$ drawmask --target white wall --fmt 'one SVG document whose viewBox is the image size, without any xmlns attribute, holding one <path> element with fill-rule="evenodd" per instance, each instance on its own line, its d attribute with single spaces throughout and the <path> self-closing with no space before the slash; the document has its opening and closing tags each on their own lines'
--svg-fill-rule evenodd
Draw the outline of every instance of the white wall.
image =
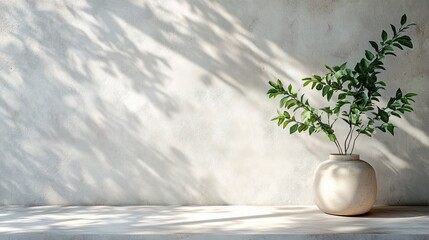
<svg viewBox="0 0 429 240">
<path fill-rule="evenodd" d="M 368 41 L 378 39 L 382 29 L 390 29 L 389 23 L 398 24 L 403 12 L 418 25 L 409 32 L 415 45 L 415 49 L 398 52 L 398 57 L 387 59 L 388 72 L 382 74 L 390 94 L 398 88 L 419 93 L 415 112 L 395 122 L 400 126 L 395 138 L 379 134 L 373 139 L 361 138 L 356 152 L 375 167 L 379 182 L 378 204 L 429 204 L 429 115 L 429 1 L 422 0 L 384 1 L 171 1 L 164 0 L 152 1 L 11 1 L 2 0 L 0 8 L 0 204 L 311 204 L 311 178 L 316 165 L 335 150 L 335 146 L 322 137 L 292 136 L 268 120 L 275 115 L 277 101 L 266 98 L 267 80 L 279 79 L 300 86 L 300 79 L 312 73 L 323 73 L 323 64 L 340 64 L 347 60 L 352 66 L 369 46 Z M 317 102 L 319 94 L 308 92 L 312 102 Z"/>
</svg>

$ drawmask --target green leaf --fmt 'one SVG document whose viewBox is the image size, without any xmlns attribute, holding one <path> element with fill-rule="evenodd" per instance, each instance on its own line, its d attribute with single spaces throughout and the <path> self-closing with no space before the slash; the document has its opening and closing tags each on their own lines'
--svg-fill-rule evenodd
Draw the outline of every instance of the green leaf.
<svg viewBox="0 0 429 240">
<path fill-rule="evenodd" d="M 401 25 L 404 25 L 405 24 L 407 20 L 407 16 L 404 14 L 401 18 Z"/>
<path fill-rule="evenodd" d="M 338 96 L 338 100 L 345 99 L 347 95 L 347 93 L 340 93 Z"/>
<path fill-rule="evenodd" d="M 323 79 L 321 77 L 317 75 L 313 75 L 313 76 L 316 80 L 320 81 Z"/>
<path fill-rule="evenodd" d="M 373 41 L 369 41 L 369 42 L 371 45 L 376 51 L 377 53 L 379 49 L 377 43 Z"/>
<path fill-rule="evenodd" d="M 276 89 L 269 89 L 267 93 L 267 94 L 278 93 L 278 90 Z"/>
<path fill-rule="evenodd" d="M 314 126 L 310 126 L 309 131 L 309 135 L 310 135 L 315 131 L 315 127 Z"/>
<path fill-rule="evenodd" d="M 386 127 L 382 125 L 383 126 L 378 126 L 376 127 L 382 131 L 382 132 L 386 132 Z"/>
<path fill-rule="evenodd" d="M 278 126 L 279 126 L 283 123 L 285 119 L 283 118 L 279 118 L 278 121 Z"/>
<path fill-rule="evenodd" d="M 293 99 L 292 99 L 288 101 L 286 105 L 287 109 L 289 109 L 294 106 L 296 105 L 296 101 Z"/>
<path fill-rule="evenodd" d="M 413 48 L 413 45 L 411 41 L 403 39 L 398 39 L 398 42 L 403 46 L 405 46 L 409 48 Z"/>
<path fill-rule="evenodd" d="M 393 43 L 394 46 L 402 50 L 403 50 L 403 48 L 400 44 L 396 43 Z"/>
<path fill-rule="evenodd" d="M 404 96 L 408 98 L 411 97 L 417 96 L 418 94 L 410 92 L 411 93 L 408 93 Z"/>
<path fill-rule="evenodd" d="M 280 108 L 284 107 L 289 99 L 289 97 L 283 97 L 280 101 Z"/>
<path fill-rule="evenodd" d="M 344 77 L 344 71 L 340 70 L 338 71 L 334 74 L 334 75 L 335 78 L 340 79 L 343 75 Z"/>
<path fill-rule="evenodd" d="M 306 81 L 305 81 L 303 85 L 304 87 L 311 83 L 312 81 L 313 80 L 308 80 Z"/>
<path fill-rule="evenodd" d="M 400 99 L 402 103 L 407 104 L 409 104 L 409 100 L 408 102 L 407 98 L 403 97 L 405 98 L 402 98 Z"/>
<path fill-rule="evenodd" d="M 395 116 L 399 118 L 401 118 L 401 117 L 398 113 L 394 112 L 391 112 L 391 115 Z"/>
<path fill-rule="evenodd" d="M 387 126 L 387 130 L 393 135 L 394 135 L 394 130 L 395 126 L 392 124 L 390 124 Z"/>
<path fill-rule="evenodd" d="M 298 129 L 298 132 L 301 132 L 306 130 L 307 128 L 308 127 L 304 124 L 301 124 Z"/>
<path fill-rule="evenodd" d="M 388 113 L 383 110 L 380 110 L 379 113 L 380 117 L 382 121 L 387 123 L 389 121 L 389 117 Z"/>
<path fill-rule="evenodd" d="M 322 92 L 322 96 L 324 96 L 328 93 L 329 89 L 329 86 L 324 86 Z"/>
<path fill-rule="evenodd" d="M 289 108 L 292 106 L 297 104 L 297 101 L 295 99 L 291 98 L 287 103 L 286 106 Z"/>
<path fill-rule="evenodd" d="M 411 38 L 409 36 L 405 35 L 400 37 L 399 36 L 398 40 L 401 39 L 402 39 L 406 40 L 411 41 Z"/>
<path fill-rule="evenodd" d="M 370 137 L 372 137 L 370 133 L 367 131 L 362 131 L 361 133 Z"/>
<path fill-rule="evenodd" d="M 333 134 L 328 134 L 328 139 L 329 137 L 330 141 L 335 142 L 336 140 L 336 136 Z"/>
<path fill-rule="evenodd" d="M 305 110 L 301 113 L 302 119 L 302 121 L 306 122 L 310 117 L 311 119 L 311 112 L 306 110 Z"/>
<path fill-rule="evenodd" d="M 383 86 L 386 86 L 386 83 L 383 81 L 379 81 L 375 84 L 379 84 Z"/>
<path fill-rule="evenodd" d="M 284 128 L 291 122 L 293 121 L 290 120 L 286 120 L 283 124 L 283 128 Z"/>
<path fill-rule="evenodd" d="M 415 110 L 410 106 L 403 106 L 402 109 L 406 111 L 411 112 Z"/>
<path fill-rule="evenodd" d="M 277 84 L 271 81 L 269 81 L 269 85 L 270 85 L 275 88 L 277 88 Z"/>
<path fill-rule="evenodd" d="M 327 99 L 329 102 L 332 97 L 334 92 L 335 91 L 331 90 L 329 91 L 328 91 L 327 95 Z"/>
<path fill-rule="evenodd" d="M 290 114 L 286 111 L 284 111 L 283 114 L 284 117 L 289 119 L 290 118 Z"/>
<path fill-rule="evenodd" d="M 394 25 L 390 24 L 393 34 L 394 35 L 396 35 L 396 29 Z"/>
<path fill-rule="evenodd" d="M 396 98 L 401 98 L 402 96 L 402 91 L 399 87 L 396 92 Z"/>
<path fill-rule="evenodd" d="M 292 93 L 292 85 L 290 84 L 289 83 L 288 88 L 289 93 Z"/>
<path fill-rule="evenodd" d="M 366 59 L 362 58 L 359 64 L 360 65 L 360 69 L 363 70 L 367 69 L 368 65 L 368 61 Z"/>
<path fill-rule="evenodd" d="M 391 52 L 386 52 L 385 55 L 390 55 L 397 56 L 395 53 Z"/>
<path fill-rule="evenodd" d="M 297 123 L 295 124 L 290 127 L 290 134 L 292 134 L 298 130 L 299 124 Z"/>
<path fill-rule="evenodd" d="M 318 84 L 316 87 L 316 89 L 320 91 L 321 89 L 322 91 L 323 85 L 324 84 Z"/>
<path fill-rule="evenodd" d="M 383 41 L 386 41 L 388 36 L 386 31 L 383 30 L 381 36 Z"/>
<path fill-rule="evenodd" d="M 384 48 L 386 49 L 384 50 L 389 51 L 394 51 L 393 47 L 389 46 L 388 46 Z"/>
<path fill-rule="evenodd" d="M 371 61 L 374 57 L 374 56 L 370 51 L 366 50 L 365 53 L 366 58 Z"/>
</svg>

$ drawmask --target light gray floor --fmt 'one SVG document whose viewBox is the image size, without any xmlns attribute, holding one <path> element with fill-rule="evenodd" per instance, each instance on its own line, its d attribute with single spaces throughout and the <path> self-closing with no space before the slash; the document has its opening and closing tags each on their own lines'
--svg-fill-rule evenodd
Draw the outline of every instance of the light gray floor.
<svg viewBox="0 0 429 240">
<path fill-rule="evenodd" d="M 26 208 L 14 207 L 0 207 L 0 239 L 150 239 L 429 239 L 429 207 L 378 207 L 374 209 L 367 215 L 356 217 L 343 217 L 327 215 L 320 212 L 313 206 L 205 206 L 197 207 L 133 206 L 78 206 L 64 207 L 47 206 Z"/>
</svg>

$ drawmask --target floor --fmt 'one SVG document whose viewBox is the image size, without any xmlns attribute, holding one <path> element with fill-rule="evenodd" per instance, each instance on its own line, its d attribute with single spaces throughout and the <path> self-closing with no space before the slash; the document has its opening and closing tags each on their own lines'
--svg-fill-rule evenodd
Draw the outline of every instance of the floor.
<svg viewBox="0 0 429 240">
<path fill-rule="evenodd" d="M 193 239 L 250 239 L 362 239 L 429 239 L 429 207 L 376 207 L 369 214 L 357 217 L 342 217 L 323 214 L 313 206 L 187 206 L 177 207 L 155 206 L 74 206 L 66 207 L 44 206 L 27 208 L 15 207 L 0 207 L 0 239 L 89 239 L 93 240 L 98 239 Z"/>
</svg>

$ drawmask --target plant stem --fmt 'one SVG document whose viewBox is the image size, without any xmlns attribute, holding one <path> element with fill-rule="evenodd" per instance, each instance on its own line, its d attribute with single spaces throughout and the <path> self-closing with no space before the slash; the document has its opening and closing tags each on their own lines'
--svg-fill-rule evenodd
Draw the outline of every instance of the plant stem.
<svg viewBox="0 0 429 240">
<path fill-rule="evenodd" d="M 355 138 L 353 142 L 352 149 L 351 148 L 351 153 L 349 154 L 352 154 L 354 150 L 356 141 L 360 134 L 360 131 L 357 136 Z"/>
<path fill-rule="evenodd" d="M 338 145 L 340 155 L 341 154 L 343 154 L 343 151 L 340 144 L 338 140 L 336 140 L 336 144 Z"/>
<path fill-rule="evenodd" d="M 334 141 L 335 144 L 339 153 L 339 154 L 343 154 L 341 147 L 337 139 L 336 141 Z"/>
<path fill-rule="evenodd" d="M 352 117 L 351 115 L 352 111 L 352 107 L 356 100 L 354 100 L 350 105 L 348 117 L 349 117 L 349 131 L 346 137 L 344 142 L 345 154 L 347 154 L 347 149 L 348 149 L 347 145 L 348 139 L 349 138 L 352 131 Z"/>
<path fill-rule="evenodd" d="M 351 140 L 352 142 L 353 135 L 356 125 L 354 125 L 352 130 L 351 133 L 348 143 L 347 148 L 348 150 L 350 148 Z M 349 153 L 352 154 L 352 152 Z M 347 150 L 346 151 L 347 153 Z"/>
<path fill-rule="evenodd" d="M 351 122 L 349 124 L 349 130 L 347 135 L 344 141 L 344 144 L 345 154 L 347 154 L 347 148 L 348 150 L 347 143 L 352 131 L 352 126 Z M 351 120 L 349 117 L 349 121 L 351 121 Z"/>
</svg>

